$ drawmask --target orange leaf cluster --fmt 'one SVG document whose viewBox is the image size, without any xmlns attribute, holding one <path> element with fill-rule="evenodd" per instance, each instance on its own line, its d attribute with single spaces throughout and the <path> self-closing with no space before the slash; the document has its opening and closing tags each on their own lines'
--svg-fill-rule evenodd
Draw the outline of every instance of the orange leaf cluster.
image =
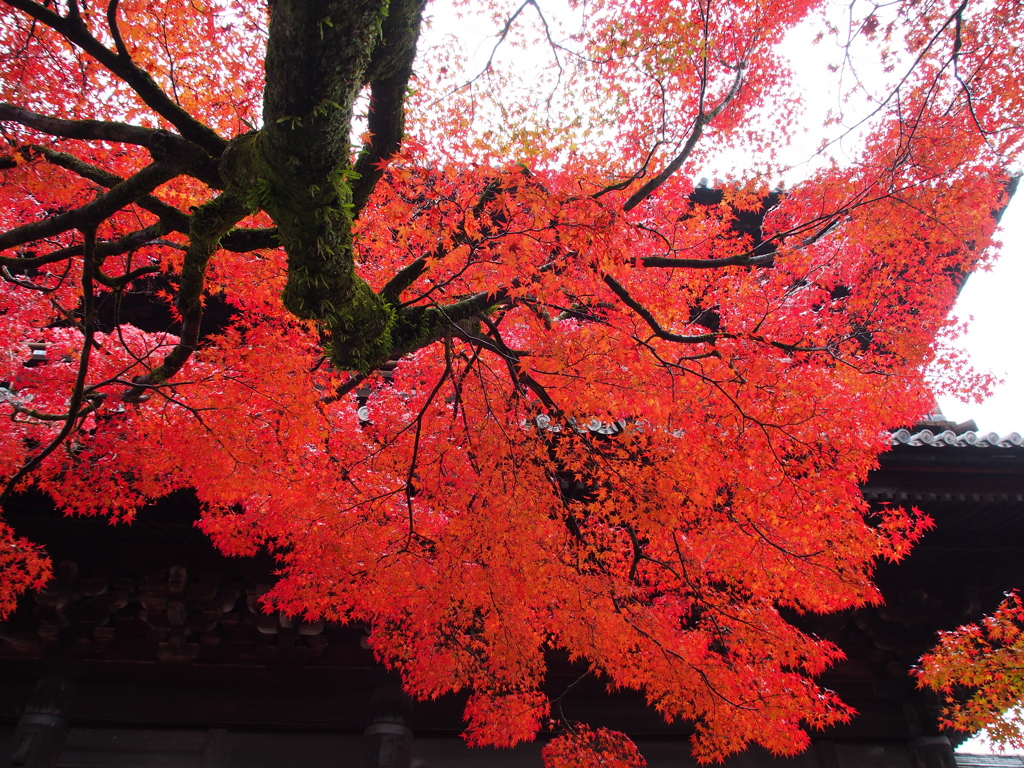
<svg viewBox="0 0 1024 768">
<path fill-rule="evenodd" d="M 542 753 L 546 768 L 644 768 L 648 764 L 636 747 L 624 734 L 602 728 L 592 730 L 586 727 L 578 727 L 557 737 L 545 745 Z"/>
<path fill-rule="evenodd" d="M 949 727 L 972 733 L 985 729 L 989 740 L 1004 748 L 1024 749 L 1024 715 L 1019 708 L 1024 695 L 1024 666 L 1020 663 L 1024 652 L 1024 603 L 1018 593 L 1009 593 L 996 612 L 976 624 L 963 626 L 953 631 L 940 633 L 937 648 L 923 657 L 917 670 L 918 682 L 921 687 L 929 687 L 943 694 L 946 700 L 944 722 Z"/>
<path fill-rule="evenodd" d="M 267 8 L 239 0 L 122 0 L 109 17 L 83 3 L 0 2 L 0 251 L 0 410 L 0 478 L 5 496 L 34 483 L 67 512 L 130 520 L 139 507 L 175 489 L 194 488 L 202 506 L 201 529 L 229 556 L 268 550 L 280 560 L 280 580 L 265 598 L 268 608 L 369 625 L 371 646 L 419 699 L 468 690 L 467 739 L 509 746 L 534 737 L 550 715 L 543 689 L 549 651 L 562 650 L 614 686 L 640 690 L 665 718 L 694 720 L 696 756 L 714 761 L 754 743 L 788 755 L 808 744 L 806 730 L 847 720 L 851 710 L 813 681 L 841 652 L 793 627 L 786 615 L 847 609 L 880 600 L 870 575 L 879 558 L 900 559 L 931 523 L 910 509 L 870 513 L 858 490 L 889 435 L 929 411 L 934 396 L 925 373 L 962 280 L 988 257 L 998 215 L 1015 183 L 1004 170 L 1024 145 L 1020 3 L 910 2 L 853 24 L 845 46 L 869 46 L 900 75 L 881 87 L 858 146 L 813 167 L 791 190 L 771 189 L 778 148 L 792 141 L 800 99 L 780 44 L 798 23 L 828 24 L 820 1 L 573 2 L 572 29 L 560 38 L 529 3 L 517 14 L 483 4 L 513 46 L 538 41 L 554 62 L 532 83 L 499 52 L 479 78 L 462 68 L 456 49 L 423 41 L 414 66 L 373 69 L 377 58 L 343 50 L 313 62 L 274 41 Z M 322 81 L 264 82 L 288 63 L 365 68 L 301 113 L 263 123 L 264 102 Z M 545 749 L 549 765 L 639 766 L 643 760 L 618 734 L 572 729 Z M 0 613 L 48 574 L 43 554 L 0 527 Z M 303 149 L 306 170 L 322 155 L 341 158 L 319 178 L 281 181 L 302 152 L 266 173 L 251 157 L 328 123 Z M 309 286 L 341 286 L 300 320 L 280 300 L 297 275 Z M 691 181 L 728 157 L 750 158 L 750 178 L 711 185 Z M 384 353 L 336 371 L 339 348 L 388 342 Z M 306 199 L 330 201 L 303 221 L 310 230 L 332 221 L 341 231 L 294 232 Z M 375 147 L 383 114 L 391 114 L 398 149 Z M 307 31 L 314 45 L 339 33 L 328 15 Z M 371 304 L 380 314 L 363 329 L 345 325 Z M 24 366 L 32 346 L 46 346 L 46 364 Z M 394 92 L 381 92 L 397 70 L 414 73 Z M 411 2 L 393 0 L 377 9 L 377 22 Z M 383 34 L 371 34 L 375 55 L 390 56 Z M 354 13 L 355 4 L 331 0 L 332 14 Z"/>
</svg>

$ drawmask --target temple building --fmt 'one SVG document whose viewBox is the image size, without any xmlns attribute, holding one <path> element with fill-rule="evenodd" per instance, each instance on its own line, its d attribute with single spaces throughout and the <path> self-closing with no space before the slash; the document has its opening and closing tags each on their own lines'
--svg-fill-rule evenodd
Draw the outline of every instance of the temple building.
<svg viewBox="0 0 1024 768">
<path fill-rule="evenodd" d="M 361 627 L 309 622 L 260 610 L 259 599 L 273 579 L 274 562 L 268 558 L 225 558 L 193 526 L 199 507 L 188 494 L 178 493 L 141 512 L 132 525 L 112 525 L 102 519 L 64 518 L 41 496 L 23 494 L 6 516 L 18 533 L 45 545 L 55 564 L 55 578 L 44 590 L 26 596 L 0 631 L 0 765 L 30 768 L 331 768 L 350 766 L 381 768 L 541 768 L 541 742 L 506 750 L 469 749 L 460 737 L 463 699 L 454 696 L 416 704 L 402 697 L 396 679 L 376 664 Z M 816 768 L 961 768 L 1024 766 L 1021 758 L 955 755 L 952 746 L 964 737 L 939 730 L 937 698 L 916 688 L 908 670 L 934 644 L 936 631 L 975 621 L 995 608 L 1007 589 L 1024 586 L 1024 446 L 1020 435 L 980 435 L 971 423 L 956 425 L 937 418 L 893 435 L 893 447 L 862 488 L 871 504 L 914 505 L 935 519 L 936 526 L 901 564 L 880 564 L 876 575 L 886 604 L 840 614 L 795 618 L 805 629 L 836 642 L 848 656 L 820 679 L 859 712 L 848 725 L 814 734 L 810 750 L 786 760 L 753 750 L 728 760 L 726 766 Z M 627 732 L 654 768 L 691 767 L 688 724 L 666 724 L 636 692 L 608 693 L 603 683 L 566 659 L 552 657 L 549 686 L 566 717 Z"/>
</svg>

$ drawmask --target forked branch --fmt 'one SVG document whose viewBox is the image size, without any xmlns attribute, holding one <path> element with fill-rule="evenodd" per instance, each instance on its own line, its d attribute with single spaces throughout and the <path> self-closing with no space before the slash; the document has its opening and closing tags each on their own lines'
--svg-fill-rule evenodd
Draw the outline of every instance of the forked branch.
<svg viewBox="0 0 1024 768">
<path fill-rule="evenodd" d="M 660 187 L 682 166 L 692 153 L 702 136 L 705 128 L 733 101 L 740 91 L 742 85 L 744 67 L 741 62 L 737 67 L 737 72 L 730 90 L 714 108 L 706 112 L 701 109 L 695 117 L 690 133 L 682 149 L 659 174 L 650 180 L 628 199 L 623 206 L 623 211 L 628 212 L 652 195 Z"/>
<path fill-rule="evenodd" d="M 202 297 L 207 266 L 221 239 L 248 211 L 243 202 L 231 194 L 223 194 L 197 209 L 191 220 L 190 243 L 183 262 L 180 286 L 176 304 L 182 319 L 180 340 L 158 367 L 133 381 L 134 386 L 121 396 L 125 401 L 139 401 L 145 398 L 147 390 L 162 384 L 172 377 L 184 366 L 198 344 L 202 315 Z"/>
</svg>

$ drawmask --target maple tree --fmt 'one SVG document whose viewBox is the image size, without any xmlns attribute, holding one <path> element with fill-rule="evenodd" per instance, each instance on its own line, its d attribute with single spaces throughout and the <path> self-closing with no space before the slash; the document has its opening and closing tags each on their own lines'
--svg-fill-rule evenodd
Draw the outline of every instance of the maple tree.
<svg viewBox="0 0 1024 768">
<path fill-rule="evenodd" d="M 877 558 L 901 558 L 929 521 L 899 508 L 870 514 L 856 487 L 886 444 L 885 432 L 927 412 L 935 383 L 926 378 L 961 280 L 984 259 L 1009 189 L 1005 167 L 1021 150 L 1020 8 L 1009 0 L 905 2 L 852 15 L 842 50 L 870 49 L 887 64 L 886 84 L 842 163 L 832 145 L 791 191 L 769 191 L 765 179 L 795 134 L 800 98 L 779 45 L 798 23 L 829 25 L 827 7 L 811 0 L 570 1 L 575 27 L 562 37 L 540 2 L 487 7 L 501 44 L 478 77 L 444 44 L 416 54 L 425 0 L 352 0 L 32 2 L 0 3 L 0 123 L 2 127 L 0 374 L 7 425 L 0 440 L 1 499 L 33 483 L 69 512 L 127 521 L 140 506 L 177 488 L 194 488 L 203 506 L 201 528 L 228 555 L 268 549 L 280 559 L 281 578 L 265 600 L 280 610 L 368 624 L 372 646 L 417 698 L 468 689 L 467 738 L 473 744 L 514 745 L 548 724 L 552 706 L 542 691 L 546 650 L 562 649 L 616 686 L 640 689 L 666 718 L 694 720 L 696 756 L 715 760 L 755 742 L 783 755 L 807 745 L 805 729 L 845 720 L 850 710 L 812 681 L 840 652 L 789 624 L 782 612 L 833 611 L 880 599 L 870 577 Z M 544 751 L 548 765 L 638 765 L 643 760 L 619 734 L 572 725 Z M 0 522 L 0 608 L 50 574 L 45 553 Z M 754 159 L 742 181 L 695 187 L 688 177 L 725 151 Z M 147 327 L 123 307 L 144 288 L 176 313 L 163 327 Z M 501 48 L 539 39 L 547 67 L 501 66 Z M 228 319 L 203 325 L 204 304 L 229 306 Z M 46 345 L 46 364 L 25 366 L 30 344 Z M 952 357 L 944 360 L 953 382 L 965 375 Z"/>
<path fill-rule="evenodd" d="M 940 692 L 947 702 L 942 716 L 944 725 L 962 731 L 974 733 L 984 729 L 989 740 L 1002 747 L 1024 748 L 1024 714 L 1019 706 L 1024 697 L 1024 667 L 1021 662 L 1024 651 L 1024 604 L 1016 592 L 1008 594 L 996 612 L 977 623 L 963 626 L 955 630 L 941 633 L 937 648 L 923 657 L 916 671 L 919 685 Z"/>
</svg>

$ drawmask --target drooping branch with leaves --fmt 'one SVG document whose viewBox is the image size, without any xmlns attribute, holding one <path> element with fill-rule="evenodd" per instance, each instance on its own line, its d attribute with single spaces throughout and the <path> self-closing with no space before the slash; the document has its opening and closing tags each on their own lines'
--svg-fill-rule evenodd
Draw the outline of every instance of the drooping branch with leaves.
<svg viewBox="0 0 1024 768">
<path fill-rule="evenodd" d="M 33 484 L 68 511 L 128 521 L 140 506 L 178 488 L 193 488 L 203 504 L 201 528 L 228 555 L 267 549 L 280 558 L 282 577 L 266 600 L 280 610 L 368 624 L 375 652 L 418 698 L 468 689 L 467 736 L 473 744 L 514 745 L 548 726 L 567 730 L 545 753 L 553 766 L 599 754 L 629 765 L 641 758 L 618 735 L 555 722 L 543 690 L 546 651 L 561 648 L 616 686 L 639 688 L 665 717 L 694 720 L 697 757 L 714 760 L 755 742 L 789 755 L 808 743 L 804 729 L 847 719 L 848 708 L 812 681 L 840 652 L 790 625 L 783 613 L 840 610 L 880 599 L 870 575 L 878 558 L 901 558 L 929 521 L 896 508 L 872 517 L 857 490 L 892 427 L 912 422 L 931 406 L 929 368 L 963 378 L 941 351 L 948 311 L 965 276 L 987 258 L 996 221 L 1016 182 L 1007 172 L 1024 140 L 1018 70 L 1022 14 L 1012 2 L 904 4 L 853 11 L 834 69 L 849 87 L 855 52 L 871 49 L 889 65 L 852 93 L 872 92 L 862 117 L 836 116 L 831 135 L 789 191 L 770 187 L 799 126 L 800 96 L 779 46 L 797 25 L 835 26 L 823 3 L 752 1 L 486 5 L 498 42 L 483 71 L 471 70 L 442 35 L 446 11 L 420 0 L 315 0 L 67 3 L 0 2 L 0 276 L 0 392 L 8 426 L 0 439 L 0 503 Z M 49 575 L 45 554 L 0 522 L 0 608 Z M 535 71 L 503 52 L 529 42 L 548 65 Z M 692 183 L 706 169 L 734 166 L 744 173 L 719 184 Z"/>
<path fill-rule="evenodd" d="M 943 725 L 957 730 L 972 733 L 985 729 L 985 735 L 991 742 L 1004 748 L 1020 749 L 1024 741 L 1024 715 L 1020 708 L 1024 686 L 1024 666 L 1021 661 L 1024 650 L 1024 604 L 1016 591 L 1008 594 L 997 610 L 977 623 L 960 627 L 956 630 L 940 633 L 939 642 L 934 650 L 924 656 L 915 672 L 920 688 L 928 687 L 940 693 L 945 701 Z"/>
</svg>

